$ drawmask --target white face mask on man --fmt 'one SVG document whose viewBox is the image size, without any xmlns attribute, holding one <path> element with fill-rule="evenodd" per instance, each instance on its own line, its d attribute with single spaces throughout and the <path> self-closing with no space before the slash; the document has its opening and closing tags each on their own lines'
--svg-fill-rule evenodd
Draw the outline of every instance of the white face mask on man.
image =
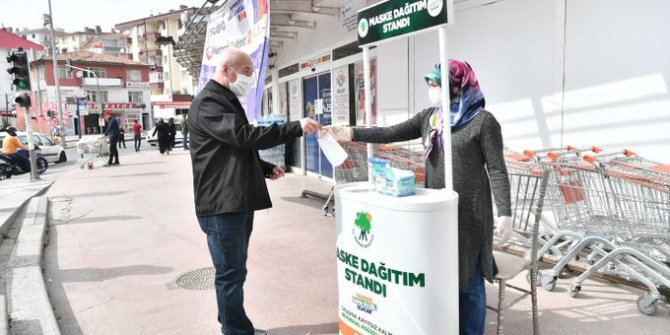
<svg viewBox="0 0 670 335">
<path fill-rule="evenodd" d="M 236 72 L 237 76 L 237 80 L 234 82 L 229 83 L 230 89 L 236 96 L 241 97 L 246 96 L 251 89 L 254 83 L 253 77 L 244 75 Z"/>
<path fill-rule="evenodd" d="M 431 86 L 429 89 L 429 97 L 430 103 L 434 106 L 440 106 L 441 102 L 441 87 L 437 86 Z"/>
</svg>

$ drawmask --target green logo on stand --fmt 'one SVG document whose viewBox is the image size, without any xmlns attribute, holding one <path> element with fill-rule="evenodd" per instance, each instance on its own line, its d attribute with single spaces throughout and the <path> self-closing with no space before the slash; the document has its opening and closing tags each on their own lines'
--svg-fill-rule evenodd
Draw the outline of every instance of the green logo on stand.
<svg viewBox="0 0 670 335">
<path fill-rule="evenodd" d="M 359 32 L 359 36 L 363 38 L 367 36 L 369 29 L 368 19 L 364 18 L 360 20 L 358 30 Z"/>
<path fill-rule="evenodd" d="M 353 231 L 354 238 L 359 245 L 366 248 L 371 244 L 374 236 L 371 233 L 371 225 L 372 217 L 370 213 L 366 212 L 358 212 L 355 219 Z"/>
</svg>

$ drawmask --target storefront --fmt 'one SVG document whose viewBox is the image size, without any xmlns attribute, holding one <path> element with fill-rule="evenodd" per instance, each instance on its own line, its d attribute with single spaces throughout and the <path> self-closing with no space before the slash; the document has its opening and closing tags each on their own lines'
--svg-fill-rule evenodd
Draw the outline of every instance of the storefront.
<svg viewBox="0 0 670 335">
<path fill-rule="evenodd" d="M 146 116 L 144 104 L 128 103 L 103 103 L 103 115 L 109 114 L 113 117 L 119 118 L 121 127 L 127 132 L 131 129 L 134 122 L 136 119 L 142 125 Z M 100 114 L 97 112 L 99 107 L 97 103 L 87 103 L 85 109 L 80 108 L 80 114 L 83 119 L 82 129 L 84 130 L 84 134 L 99 134 L 104 133 L 104 122 Z"/>
</svg>

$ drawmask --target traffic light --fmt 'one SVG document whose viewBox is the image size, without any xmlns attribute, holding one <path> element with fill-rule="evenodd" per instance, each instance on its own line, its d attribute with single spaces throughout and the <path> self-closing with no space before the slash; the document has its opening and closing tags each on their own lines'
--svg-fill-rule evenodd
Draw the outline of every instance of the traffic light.
<svg viewBox="0 0 670 335">
<path fill-rule="evenodd" d="M 24 108 L 28 108 L 31 106 L 31 102 L 30 95 L 27 93 L 22 93 L 18 95 L 17 95 L 15 99 L 15 103 L 17 103 Z"/>
<path fill-rule="evenodd" d="M 66 74 L 68 77 L 71 76 L 73 63 L 71 59 L 67 59 L 66 62 L 65 70 Z"/>
<path fill-rule="evenodd" d="M 53 115 L 53 112 L 51 110 L 47 110 L 47 115 L 50 119 Z"/>
<path fill-rule="evenodd" d="M 6 58 L 8 62 L 12 63 L 12 67 L 6 70 L 9 74 L 14 76 L 13 84 L 16 86 L 17 90 L 25 90 L 30 91 L 30 77 L 28 60 L 27 53 L 21 48 L 19 48 L 18 51 L 12 51 L 11 55 Z"/>
</svg>

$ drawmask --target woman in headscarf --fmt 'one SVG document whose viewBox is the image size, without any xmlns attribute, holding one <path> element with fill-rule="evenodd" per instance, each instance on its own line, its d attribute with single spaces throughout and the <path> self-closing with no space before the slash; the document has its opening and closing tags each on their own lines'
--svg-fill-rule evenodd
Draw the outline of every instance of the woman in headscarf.
<svg viewBox="0 0 670 335">
<path fill-rule="evenodd" d="M 158 140 L 159 150 L 161 154 L 169 153 L 170 148 L 171 144 L 171 139 L 170 132 L 168 124 L 166 124 L 162 118 L 159 118 L 152 136 L 158 135 Z"/>
<path fill-rule="evenodd" d="M 457 60 L 449 60 L 450 107 L 451 135 L 452 142 L 454 190 L 458 193 L 459 265 L 460 334 L 476 335 L 483 334 L 486 314 L 486 294 L 483 280 L 493 281 L 497 271 L 492 252 L 492 243 L 494 222 L 491 193 L 492 188 L 500 218 L 498 230 L 504 241 L 511 233 L 510 187 L 503 155 L 503 145 L 500 125 L 492 114 L 485 110 L 485 100 L 470 64 Z M 425 165 L 425 184 L 427 188 L 440 189 L 445 188 L 442 140 L 441 73 L 438 67 L 425 75 L 430 100 L 433 107 L 424 110 L 405 122 L 389 127 L 367 128 L 354 128 L 334 126 L 326 128 L 337 140 L 376 143 L 390 143 L 422 138 L 424 143 Z"/>
</svg>

